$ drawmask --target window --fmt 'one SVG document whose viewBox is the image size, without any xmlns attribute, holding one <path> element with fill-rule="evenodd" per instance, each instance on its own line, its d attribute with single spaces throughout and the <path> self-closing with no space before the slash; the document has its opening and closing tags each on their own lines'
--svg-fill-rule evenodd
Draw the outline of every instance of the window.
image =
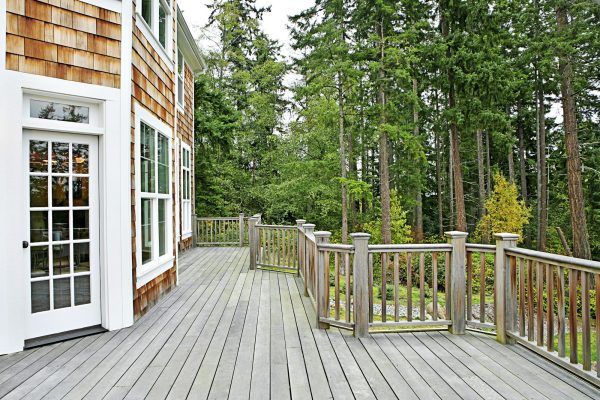
<svg viewBox="0 0 600 400">
<path fill-rule="evenodd" d="M 138 11 L 144 21 L 149 29 L 151 34 L 155 37 L 162 48 L 168 52 L 169 48 L 170 29 L 171 9 L 171 0 L 142 0 Z"/>
<path fill-rule="evenodd" d="M 177 72 L 177 100 L 178 104 L 182 107 L 184 106 L 184 92 L 185 88 L 184 85 L 185 81 L 184 77 L 185 73 L 185 62 L 182 53 L 178 49 Z"/>
<path fill-rule="evenodd" d="M 192 208 L 191 204 L 192 196 L 191 171 L 191 151 L 189 146 L 185 144 L 182 144 L 182 155 L 181 153 L 182 164 L 181 182 L 182 188 L 181 192 L 182 200 L 181 218 L 182 224 L 182 232 L 184 236 L 189 236 L 192 232 L 191 220 Z"/>
<path fill-rule="evenodd" d="M 170 187 L 169 138 L 144 122 L 140 122 L 140 154 L 141 222 L 141 251 L 142 265 L 151 263 L 166 255 L 170 246 L 168 226 L 170 195 Z"/>
<path fill-rule="evenodd" d="M 31 99 L 30 104 L 30 117 L 35 118 L 59 121 L 89 124 L 89 120 L 90 108 L 88 107 L 70 104 L 66 104 L 48 101 Z"/>
</svg>

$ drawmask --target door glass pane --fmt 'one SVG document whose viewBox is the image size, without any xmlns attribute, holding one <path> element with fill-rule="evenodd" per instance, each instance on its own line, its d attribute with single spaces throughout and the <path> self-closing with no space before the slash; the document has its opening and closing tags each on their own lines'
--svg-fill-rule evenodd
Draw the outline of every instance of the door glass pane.
<svg viewBox="0 0 600 400">
<path fill-rule="evenodd" d="M 141 146 L 140 150 L 141 160 L 141 190 L 145 192 L 155 193 L 155 131 L 143 123 L 141 123 Z"/>
<path fill-rule="evenodd" d="M 59 309 L 69 307 L 71 306 L 71 295 L 70 278 L 63 278 L 59 279 L 54 279 L 53 283 L 54 297 L 54 309 Z"/>
<path fill-rule="evenodd" d="M 30 176 L 30 207 L 48 207 L 48 176 Z"/>
<path fill-rule="evenodd" d="M 142 199 L 141 204 L 141 211 L 142 223 L 141 230 L 142 236 L 141 241 L 142 263 L 146 263 L 152 260 L 152 201 L 149 199 Z"/>
<path fill-rule="evenodd" d="M 73 213 L 73 235 L 75 240 L 84 239 L 89 239 L 89 211 L 85 210 L 74 210 Z"/>
<path fill-rule="evenodd" d="M 53 275 L 65 275 L 70 273 L 70 246 L 68 243 L 63 245 L 53 245 Z"/>
<path fill-rule="evenodd" d="M 73 206 L 78 207 L 84 207 L 89 205 L 89 178 L 85 177 L 73 177 Z"/>
<path fill-rule="evenodd" d="M 89 243 L 75 243 L 74 246 L 73 262 L 74 264 L 74 273 L 89 272 L 90 270 L 90 258 Z"/>
<path fill-rule="evenodd" d="M 78 276 L 74 277 L 74 282 L 75 306 L 87 304 L 91 303 L 90 277 L 89 274 L 85 276 Z"/>
<path fill-rule="evenodd" d="M 73 144 L 72 153 L 72 172 L 76 174 L 89 174 L 89 146 L 85 144 Z"/>
<path fill-rule="evenodd" d="M 163 199 L 160 199 L 158 204 L 159 206 L 159 218 L 158 222 L 159 236 L 159 256 L 162 256 L 166 254 L 167 242 L 167 236 L 166 215 L 166 211 L 167 201 Z"/>
<path fill-rule="evenodd" d="M 53 142 L 52 145 L 52 168 L 51 166 L 52 173 L 69 173 L 69 143 L 61 143 Z"/>
<path fill-rule="evenodd" d="M 159 134 L 158 137 L 158 192 L 162 194 L 169 194 L 169 186 L 168 188 L 169 178 L 168 174 L 169 168 L 168 163 L 169 157 L 169 153 L 168 139 L 164 136 Z"/>
<path fill-rule="evenodd" d="M 30 143 L 30 172 L 48 172 L 48 142 L 44 141 L 39 141 L 32 140 Z"/>
<path fill-rule="evenodd" d="M 69 180 L 68 177 L 52 177 L 52 207 L 69 207 L 69 188 L 68 184 Z"/>
<path fill-rule="evenodd" d="M 49 246 L 42 246 L 40 247 L 31 247 L 30 255 L 31 271 L 31 278 L 36 278 L 45 277 L 49 275 Z"/>
<path fill-rule="evenodd" d="M 45 242 L 49 241 L 48 222 L 48 212 L 44 211 L 34 211 L 30 213 L 30 240 L 32 243 L 39 242 Z"/>
<path fill-rule="evenodd" d="M 69 211 L 53 211 L 52 216 L 52 229 L 53 241 L 64 241 L 70 239 L 69 228 Z"/>
<path fill-rule="evenodd" d="M 49 280 L 43 281 L 31 282 L 31 312 L 34 313 L 46 311 L 50 310 L 50 301 Z"/>
</svg>

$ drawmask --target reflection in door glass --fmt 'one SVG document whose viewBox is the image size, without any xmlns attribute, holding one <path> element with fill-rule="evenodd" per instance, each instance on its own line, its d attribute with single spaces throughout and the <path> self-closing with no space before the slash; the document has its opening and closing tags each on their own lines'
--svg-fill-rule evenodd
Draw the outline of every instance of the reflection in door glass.
<svg viewBox="0 0 600 400">
<path fill-rule="evenodd" d="M 73 261 L 74 265 L 74 273 L 89 272 L 90 270 L 90 264 L 89 243 L 74 243 L 74 253 L 73 257 L 74 257 Z"/>
<path fill-rule="evenodd" d="M 52 223 L 53 241 L 65 241 L 70 239 L 69 226 L 69 211 L 52 211 Z"/>
<path fill-rule="evenodd" d="M 52 160 L 51 173 L 69 173 L 69 143 L 54 142 L 52 145 Z"/>
<path fill-rule="evenodd" d="M 31 273 L 31 278 L 36 278 L 45 277 L 49 275 L 49 257 L 48 246 L 43 246 L 39 247 L 31 247 L 30 255 Z"/>
<path fill-rule="evenodd" d="M 89 205 L 89 178 L 85 177 L 73 177 L 73 206 L 78 207 L 83 207 Z"/>
<path fill-rule="evenodd" d="M 64 275 L 70 273 L 70 245 L 66 244 L 62 245 L 53 245 L 53 275 Z"/>
<path fill-rule="evenodd" d="M 41 242 L 49 242 L 48 234 L 48 211 L 31 211 L 30 214 L 30 240 L 32 243 Z"/>
<path fill-rule="evenodd" d="M 70 122 L 82 123 L 89 124 L 89 107 L 80 106 L 47 101 L 35 100 L 32 99 L 30 103 L 30 117 L 51 120 Z"/>
<path fill-rule="evenodd" d="M 48 207 L 48 176 L 30 176 L 30 207 Z"/>
<path fill-rule="evenodd" d="M 52 207 L 69 207 L 69 185 L 68 187 L 69 177 L 52 177 Z"/>
<path fill-rule="evenodd" d="M 69 307 L 71 306 L 71 291 L 70 278 L 63 278 L 59 279 L 53 279 L 54 303 L 54 309 L 59 309 Z"/>
<path fill-rule="evenodd" d="M 48 172 L 48 141 L 40 141 L 30 140 L 30 154 L 29 158 L 30 164 L 30 172 Z"/>
<path fill-rule="evenodd" d="M 74 279 L 75 303 L 75 306 L 87 304 L 91 303 L 90 276 L 88 275 L 84 276 L 76 276 Z"/>
<path fill-rule="evenodd" d="M 72 171 L 76 174 L 89 174 L 89 169 L 88 165 L 89 163 L 89 146 L 85 144 L 73 144 L 72 151 L 72 163 L 73 167 Z"/>
<path fill-rule="evenodd" d="M 43 281 L 37 281 L 31 283 L 31 312 L 34 313 L 46 311 L 50 310 L 50 298 L 49 283 L 48 279 Z"/>
</svg>

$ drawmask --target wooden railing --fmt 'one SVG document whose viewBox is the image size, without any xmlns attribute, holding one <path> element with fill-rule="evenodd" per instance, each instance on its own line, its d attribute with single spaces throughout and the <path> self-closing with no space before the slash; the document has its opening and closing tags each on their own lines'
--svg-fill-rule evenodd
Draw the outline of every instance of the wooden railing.
<svg viewBox="0 0 600 400">
<path fill-rule="evenodd" d="M 229 246 L 233 245 L 241 247 L 248 243 L 248 220 L 242 212 L 238 217 L 198 217 L 194 216 L 193 233 L 194 246 L 217 246 L 222 245 Z"/>
<path fill-rule="evenodd" d="M 299 233 L 296 226 L 274 225 L 261 224 L 261 219 L 260 215 L 256 215 L 250 219 L 248 227 L 249 235 L 249 244 L 251 251 L 251 268 L 260 268 L 286 272 L 292 272 L 297 273 L 298 269 L 298 261 Z"/>
<path fill-rule="evenodd" d="M 498 235 L 496 271 L 506 279 L 499 279 L 497 283 L 498 302 L 504 301 L 505 308 L 502 312 L 502 317 L 497 314 L 499 340 L 504 343 L 517 342 L 550 359 L 567 369 L 596 384 L 600 375 L 600 327 L 597 313 L 600 306 L 600 262 L 591 261 L 524 249 L 516 247 L 517 235 Z M 595 332 L 595 358 L 592 352 L 592 328 Z M 594 313 L 595 326 L 592 326 L 592 309 Z M 596 361 L 595 371 L 592 373 L 592 363 Z M 593 286 L 595 290 L 595 296 L 592 295 Z M 499 318 L 504 318 L 502 326 Z"/>
</svg>

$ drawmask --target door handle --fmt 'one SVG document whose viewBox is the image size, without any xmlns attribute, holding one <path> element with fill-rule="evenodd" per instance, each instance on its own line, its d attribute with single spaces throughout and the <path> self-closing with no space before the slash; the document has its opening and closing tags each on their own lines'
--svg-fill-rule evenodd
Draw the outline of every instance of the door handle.
<svg viewBox="0 0 600 400">
<path fill-rule="evenodd" d="M 23 241 L 22 244 L 23 248 L 26 249 L 29 247 L 29 242 L 27 241 Z"/>
</svg>

